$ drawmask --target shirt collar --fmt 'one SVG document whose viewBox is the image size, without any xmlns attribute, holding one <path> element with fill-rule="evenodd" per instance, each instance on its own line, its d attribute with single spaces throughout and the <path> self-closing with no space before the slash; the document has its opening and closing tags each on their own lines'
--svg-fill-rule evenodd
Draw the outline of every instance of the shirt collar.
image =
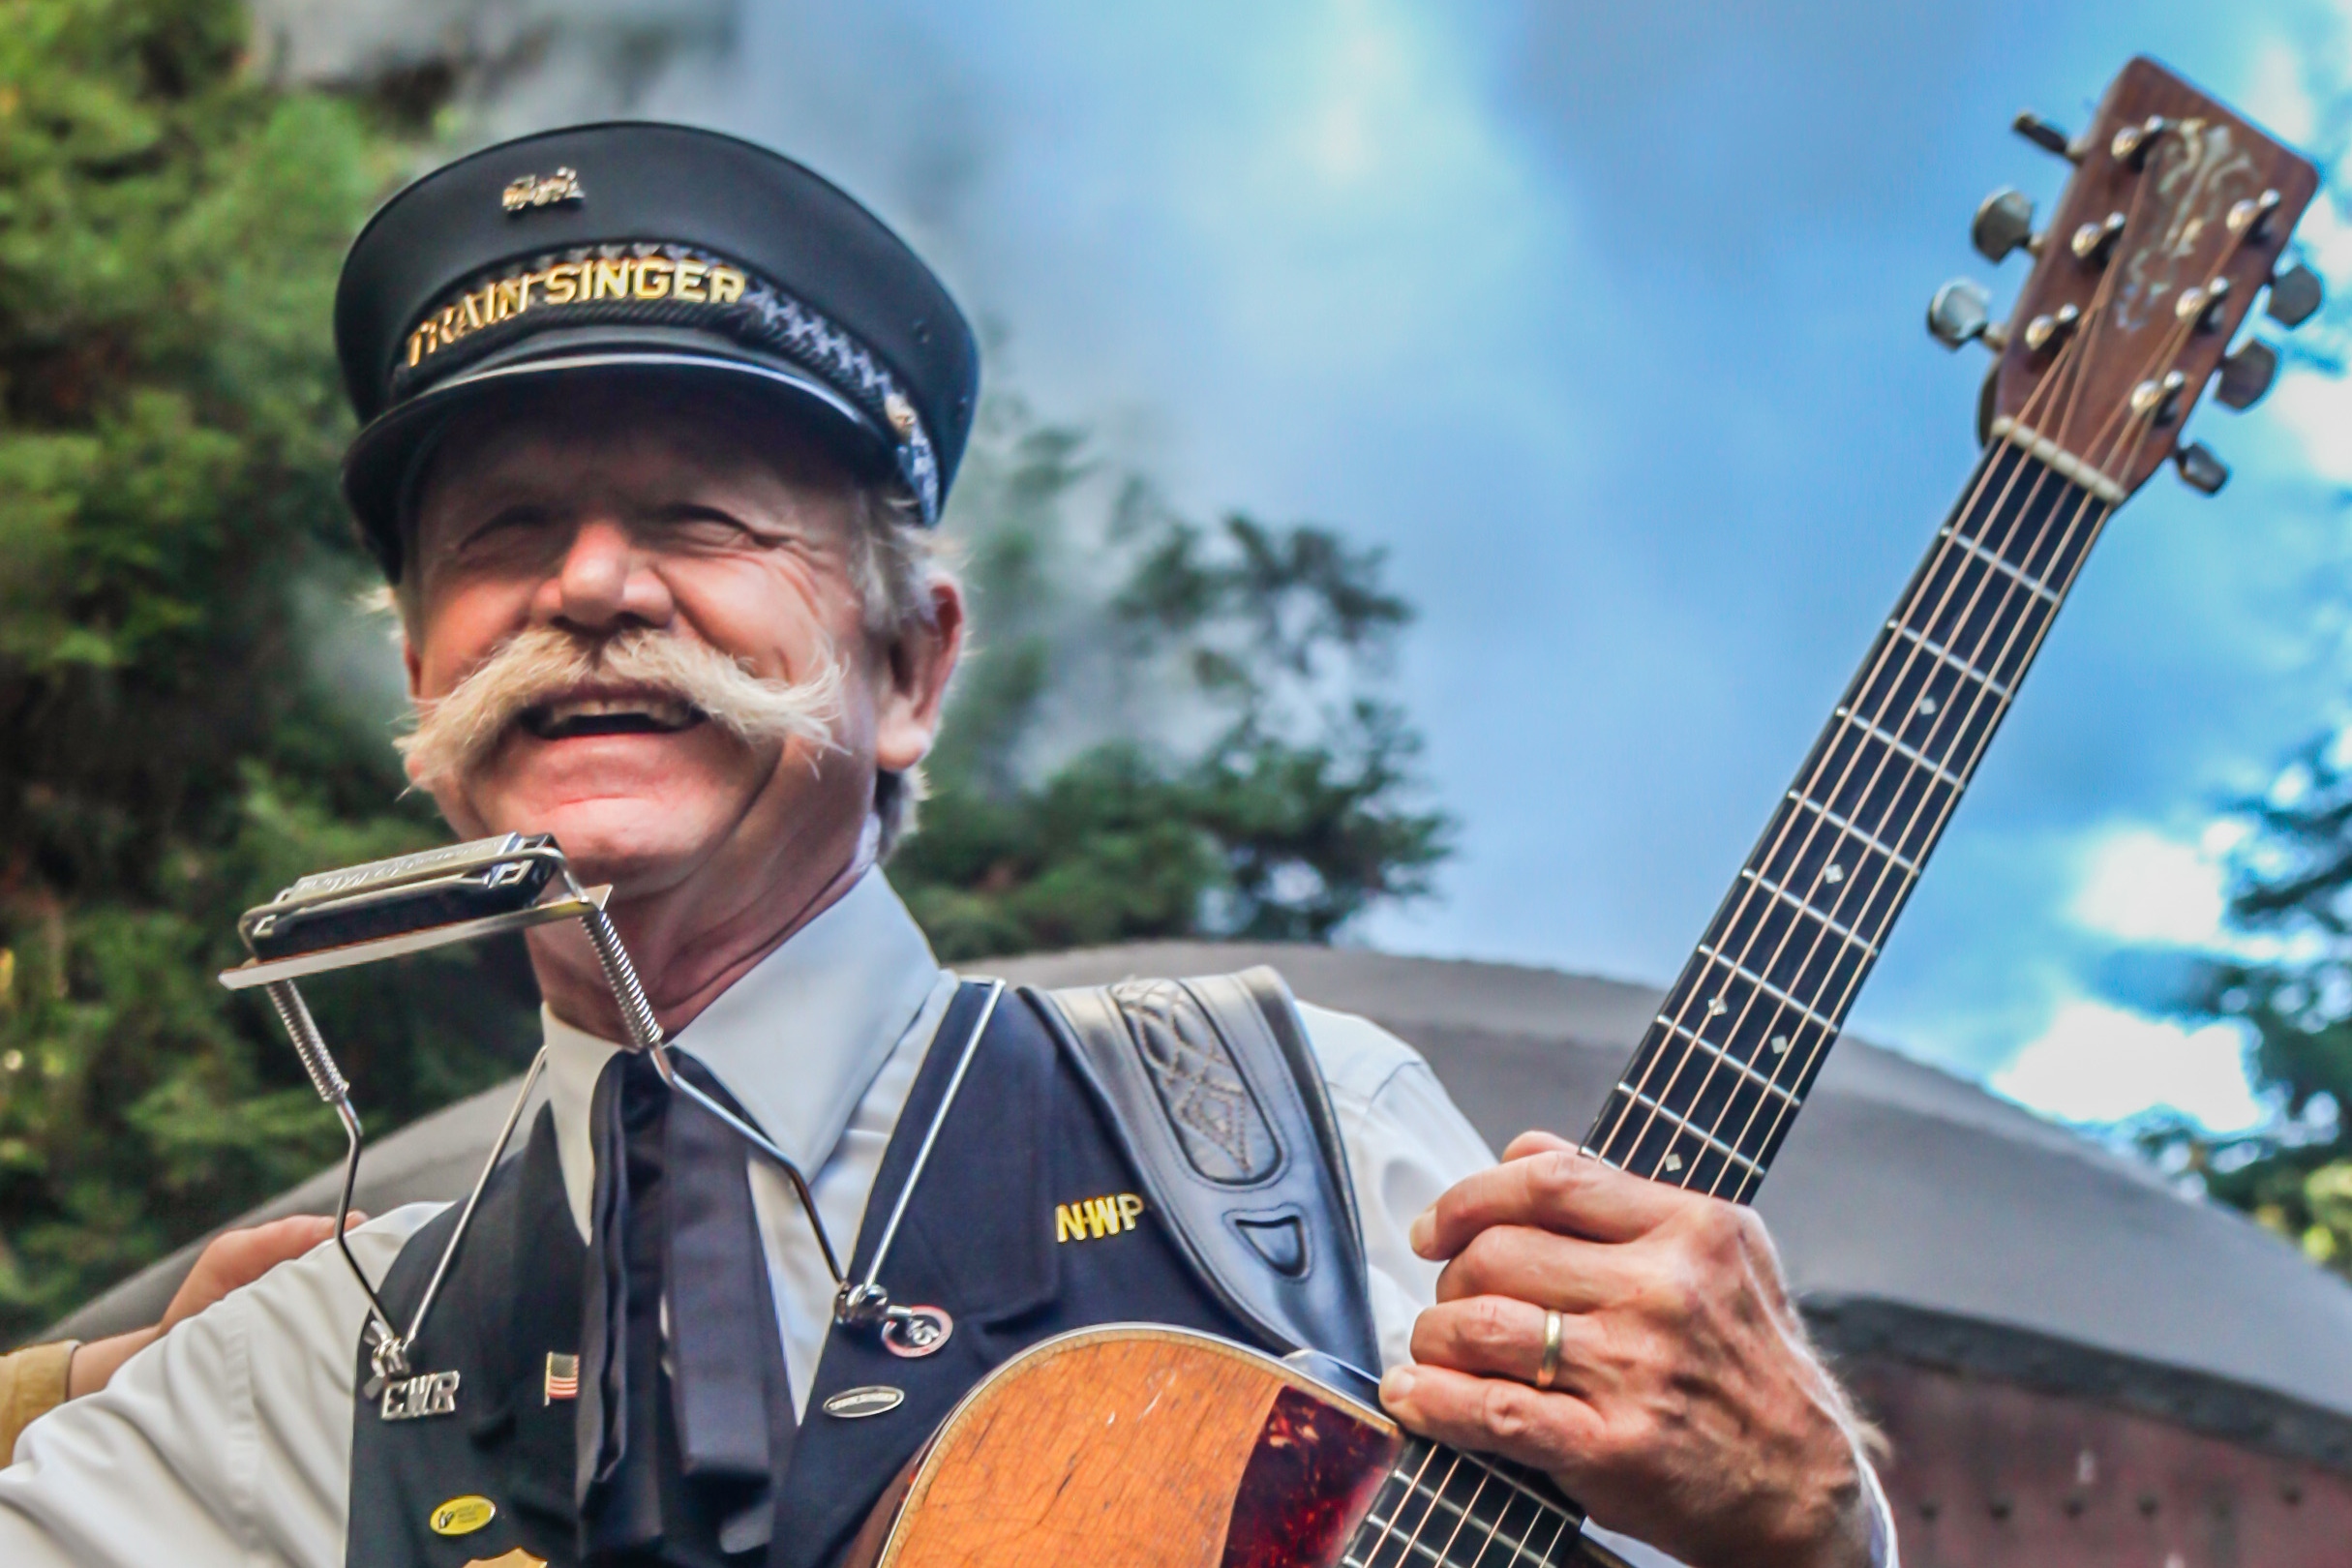
<svg viewBox="0 0 2352 1568">
<path fill-rule="evenodd" d="M 876 869 L 732 984 L 674 1040 L 710 1070 L 781 1151 L 812 1178 L 832 1153 L 866 1088 L 921 1010 L 942 974 L 926 940 L 881 871 Z M 543 1028 L 551 1055 L 551 1091 L 560 1119 L 587 1112 L 586 1094 L 615 1044 L 564 1023 L 543 1009 Z"/>
</svg>

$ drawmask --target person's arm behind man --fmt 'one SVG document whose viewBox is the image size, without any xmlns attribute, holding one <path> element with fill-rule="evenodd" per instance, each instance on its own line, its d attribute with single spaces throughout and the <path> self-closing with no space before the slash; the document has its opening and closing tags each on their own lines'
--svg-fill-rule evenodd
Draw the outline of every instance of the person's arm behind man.
<svg viewBox="0 0 2352 1568">
<path fill-rule="evenodd" d="M 28 1346 L 0 1357 L 0 1456 L 13 1455 L 18 1436 L 32 1422 L 66 1402 L 102 1390 L 125 1362 L 177 1325 L 281 1263 L 302 1255 L 333 1235 L 333 1221 L 325 1216 L 292 1216 L 259 1225 L 223 1232 L 204 1247 L 157 1324 L 90 1342 L 60 1341 Z M 367 1216 L 353 1212 L 348 1223 L 363 1223 Z"/>
<path fill-rule="evenodd" d="M 367 1300 L 335 1249 L 314 1248 L 184 1321 L 124 1365 L 105 1388 L 36 1420 L 18 1439 L 15 1463 L 0 1471 L 0 1563 L 9 1568 L 218 1568 L 262 1562 L 292 1568 L 342 1568 L 357 1351 Z M 380 1278 L 407 1240 L 444 1205 L 411 1204 L 353 1230 L 351 1248 L 370 1279 Z"/>
</svg>

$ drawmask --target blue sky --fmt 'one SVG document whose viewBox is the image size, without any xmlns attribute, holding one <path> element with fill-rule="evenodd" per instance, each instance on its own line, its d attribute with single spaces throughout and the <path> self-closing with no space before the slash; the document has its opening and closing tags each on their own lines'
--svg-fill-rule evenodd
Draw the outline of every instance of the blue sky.
<svg viewBox="0 0 2352 1568">
<path fill-rule="evenodd" d="M 829 171 L 907 231 L 1010 344 L 999 373 L 1050 417 L 1087 419 L 1191 508 L 1324 520 L 1382 545 L 1422 614 L 1399 672 L 1438 795 L 1464 826 L 1438 901 L 1375 919 L 1363 937 L 1398 950 L 1504 958 L 1661 980 L 1675 969 L 1970 466 L 1977 354 L 1955 361 L 1920 331 L 1927 295 L 1953 273 L 1984 275 L 2005 307 L 2023 266 L 1995 274 L 1965 242 L 1974 204 L 1998 183 L 2054 200 L 2063 169 L 2005 129 L 2029 106 L 2073 128 L 2129 54 L 2149 51 L 2297 139 L 2352 69 L 2352 35 L 2325 4 L 1962 4 L 1614 7 L 1354 0 L 1099 7 L 1031 3 L 787 7 L 751 1 L 724 62 L 678 67 L 641 106 L 754 135 Z M 2220 906 L 2215 801 L 2262 781 L 2286 748 L 2345 714 L 2352 391 L 2302 370 L 2248 416 L 2202 410 L 2191 427 L 2237 469 L 2223 496 L 2205 501 L 2160 475 L 2110 530 L 1855 1014 L 1855 1028 L 2060 1114 L 2104 1119 L 2168 1101 L 2223 1127 L 2254 1117 L 2226 1028 L 2193 1034 L 2122 1013 L 2091 993 L 2087 969 L 2120 943 L 2208 939 Z M 2331 278 L 2352 280 L 2352 238 L 2331 216 L 2310 240 Z"/>
</svg>

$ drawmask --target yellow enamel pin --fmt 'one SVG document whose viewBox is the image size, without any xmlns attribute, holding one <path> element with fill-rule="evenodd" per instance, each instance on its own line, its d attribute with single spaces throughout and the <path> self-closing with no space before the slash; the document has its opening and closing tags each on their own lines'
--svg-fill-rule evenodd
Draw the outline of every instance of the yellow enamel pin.
<svg viewBox="0 0 2352 1568">
<path fill-rule="evenodd" d="M 490 1523 L 496 1515 L 498 1506 L 489 1498 L 475 1493 L 449 1499 L 434 1509 L 429 1517 L 429 1526 L 435 1533 L 444 1536 L 458 1536 L 472 1533 Z"/>
</svg>

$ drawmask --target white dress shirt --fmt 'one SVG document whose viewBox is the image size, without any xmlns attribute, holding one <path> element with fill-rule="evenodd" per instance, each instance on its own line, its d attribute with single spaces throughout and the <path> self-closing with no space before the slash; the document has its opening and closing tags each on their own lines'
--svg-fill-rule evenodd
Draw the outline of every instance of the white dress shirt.
<svg viewBox="0 0 2352 1568">
<path fill-rule="evenodd" d="M 257 1563 L 330 1568 L 344 1561 L 355 1367 L 366 1304 L 331 1244 L 231 1294 L 126 1363 L 105 1391 L 65 1405 L 28 1426 L 0 1480 L 0 1563 L 9 1568 L 143 1568 Z M 878 870 L 747 973 L 678 1037 L 809 1176 L 817 1206 L 838 1250 L 852 1246 L 886 1147 L 955 984 Z M 1404 1360 L 1413 1317 L 1432 1300 L 1437 1267 L 1413 1255 L 1405 1234 L 1411 1220 L 1445 1189 L 1494 1158 L 1413 1049 L 1364 1019 L 1311 1007 L 1302 1010 L 1340 1124 L 1366 1241 L 1373 1312 L 1384 1364 Z M 802 1407 L 831 1314 L 832 1285 L 788 1184 L 756 1158 L 749 1164 L 796 1407 Z M 585 1236 L 590 1189 L 588 1101 L 604 1060 L 617 1047 L 547 1016 L 548 1085 L 567 1195 Z M 378 1281 L 406 1241 L 444 1206 L 417 1203 L 375 1219 L 352 1234 L 353 1251 Z"/>
</svg>

